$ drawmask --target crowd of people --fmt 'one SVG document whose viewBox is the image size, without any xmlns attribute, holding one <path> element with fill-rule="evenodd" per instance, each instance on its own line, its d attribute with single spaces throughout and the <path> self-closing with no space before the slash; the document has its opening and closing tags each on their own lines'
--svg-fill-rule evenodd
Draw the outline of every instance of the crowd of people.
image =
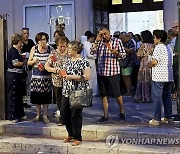
<svg viewBox="0 0 180 154">
<path fill-rule="evenodd" d="M 55 114 L 59 114 L 58 126 L 65 125 L 68 133 L 68 137 L 64 139 L 64 143 L 73 141 L 72 145 L 79 145 L 82 140 L 81 132 L 82 128 L 82 108 L 79 109 L 70 107 L 69 96 L 72 91 L 76 89 L 82 89 L 84 84 L 89 88 L 93 88 L 93 96 L 99 96 L 102 100 L 103 115 L 96 124 L 109 122 L 108 110 L 109 106 L 108 97 L 114 97 L 119 107 L 119 116 L 120 120 L 125 120 L 126 116 L 123 97 L 133 97 L 133 103 L 154 103 L 154 115 L 148 124 L 158 126 L 162 123 L 172 123 L 172 100 L 178 97 L 178 56 L 177 44 L 179 31 L 178 21 L 175 21 L 171 29 L 167 32 L 163 30 L 154 30 L 153 33 L 147 30 L 135 35 L 131 32 L 122 32 L 116 31 L 112 36 L 108 27 L 101 27 L 98 31 L 96 37 L 91 31 L 86 31 L 84 35 L 88 38 L 82 43 L 76 40 L 70 41 L 65 35 L 64 30 L 58 30 L 54 32 L 55 44 L 51 45 L 48 43 L 49 37 L 47 33 L 43 32 L 39 32 L 35 38 L 36 44 L 29 37 L 29 28 L 22 28 L 22 34 L 13 34 L 11 39 L 12 47 L 9 49 L 7 57 L 7 70 L 6 74 L 7 84 L 8 119 L 16 122 L 27 119 L 24 111 L 24 107 L 32 107 L 28 104 L 23 104 L 23 97 L 30 97 L 30 102 L 36 106 L 36 117 L 34 117 L 33 122 L 39 122 L 42 118 L 45 124 L 48 124 L 50 121 L 47 116 L 49 103 L 50 105 L 54 99 L 57 104 L 57 110 Z M 164 117 L 161 116 L 161 106 L 164 105 Z M 41 105 L 43 112 L 41 114 Z"/>
</svg>

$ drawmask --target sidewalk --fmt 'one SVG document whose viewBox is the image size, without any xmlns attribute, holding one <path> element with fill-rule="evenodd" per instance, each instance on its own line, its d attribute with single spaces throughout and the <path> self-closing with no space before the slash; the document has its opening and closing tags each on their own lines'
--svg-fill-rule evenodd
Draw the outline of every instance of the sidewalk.
<svg viewBox="0 0 180 154">
<path fill-rule="evenodd" d="M 114 98 L 110 98 L 109 101 L 109 119 L 110 117 L 109 123 L 103 124 L 100 125 L 115 125 L 128 126 L 126 125 L 133 126 L 148 126 L 148 121 L 152 119 L 154 111 L 153 108 L 153 104 L 151 103 L 133 103 L 132 98 L 133 97 L 123 97 L 124 101 L 124 106 L 126 114 L 126 120 L 124 121 L 120 121 L 119 118 L 119 108 Z M 83 125 L 92 125 L 96 124 L 96 121 L 103 115 L 102 108 L 102 104 L 101 99 L 97 98 L 99 97 L 94 97 L 93 100 L 93 106 L 88 108 L 84 108 L 83 111 Z M 54 112 L 58 109 L 57 108 L 56 104 L 50 104 L 49 107 L 48 118 L 49 116 L 50 121 L 56 123 L 58 119 L 54 117 L 53 116 Z M 35 105 L 30 108 L 24 110 L 28 118 L 28 120 L 32 121 L 32 120 L 36 115 Z M 176 114 L 176 102 L 173 102 L 173 114 Z M 168 127 L 175 128 L 178 124 L 170 126 L 164 125 L 159 127 Z M 162 117 L 163 115 L 163 108 L 162 110 Z"/>
<path fill-rule="evenodd" d="M 145 154 L 180 154 L 180 131 L 179 124 L 163 125 L 156 127 L 149 126 L 148 121 L 152 118 L 153 112 L 153 104 L 151 103 L 146 104 L 138 103 L 133 103 L 131 97 L 125 97 L 124 100 L 125 109 L 127 117 L 125 121 L 119 121 L 119 109 L 115 99 L 109 98 L 109 116 L 110 120 L 109 123 L 103 124 L 96 124 L 96 122 L 102 115 L 102 104 L 100 99 L 94 96 L 93 107 L 83 109 L 83 124 L 82 133 L 83 143 L 76 147 L 72 147 L 70 142 L 70 144 L 63 143 L 62 139 L 67 136 L 67 132 L 64 126 L 57 126 L 58 118 L 53 117 L 53 113 L 57 110 L 56 104 L 49 105 L 49 109 L 48 116 L 50 120 L 50 124 L 45 124 L 42 122 L 32 122 L 32 120 L 36 115 L 36 110 L 34 104 L 32 107 L 25 110 L 28 119 L 24 121 L 15 124 L 9 121 L 1 121 L 0 126 L 0 153 L 5 152 L 9 154 L 13 153 L 22 154 L 26 153 L 33 154 L 31 153 L 56 154 L 97 154 L 101 153 L 106 154 Z M 173 101 L 173 113 L 176 114 L 176 103 Z"/>
</svg>

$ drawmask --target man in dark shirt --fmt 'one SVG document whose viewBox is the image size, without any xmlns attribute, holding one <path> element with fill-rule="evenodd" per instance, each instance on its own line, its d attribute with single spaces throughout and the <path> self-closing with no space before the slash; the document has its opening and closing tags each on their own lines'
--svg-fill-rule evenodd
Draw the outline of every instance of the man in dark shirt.
<svg viewBox="0 0 180 154">
<path fill-rule="evenodd" d="M 23 45 L 22 50 L 21 48 L 22 53 L 26 53 L 26 52 L 30 53 L 31 48 L 35 45 L 33 40 L 31 39 L 29 39 L 29 28 L 22 28 L 21 32 L 23 41 Z"/>
<path fill-rule="evenodd" d="M 24 59 L 28 60 L 30 51 L 31 51 L 31 48 L 35 45 L 33 41 L 34 40 L 29 39 L 29 28 L 22 28 L 21 32 L 23 44 L 23 46 L 21 50 L 22 54 L 24 58 Z M 24 82 L 22 83 L 24 83 L 23 94 L 24 98 L 23 99 L 24 101 L 28 101 L 27 100 L 30 95 L 30 83 L 32 72 L 32 68 L 26 65 L 25 67 L 24 65 L 24 79 L 23 77 Z M 28 108 L 31 107 L 31 106 L 26 103 L 24 103 L 24 107 Z"/>
<path fill-rule="evenodd" d="M 173 69 L 174 81 L 174 85 L 177 97 L 179 97 L 179 49 L 178 45 L 179 29 L 179 23 L 177 19 L 173 24 L 172 29 L 176 34 L 177 36 L 176 35 L 176 40 L 173 53 Z M 176 101 L 177 103 L 177 113 L 178 113 L 173 120 L 174 121 L 180 121 L 180 101 Z"/>
</svg>

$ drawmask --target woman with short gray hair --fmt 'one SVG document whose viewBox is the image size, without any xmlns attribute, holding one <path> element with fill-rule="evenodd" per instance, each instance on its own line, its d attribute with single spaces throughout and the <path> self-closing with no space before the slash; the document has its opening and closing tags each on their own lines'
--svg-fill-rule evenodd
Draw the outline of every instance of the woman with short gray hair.
<svg viewBox="0 0 180 154">
<path fill-rule="evenodd" d="M 7 71 L 6 75 L 7 83 L 7 93 L 8 111 L 8 118 L 9 120 L 13 120 L 13 122 L 17 122 L 26 118 L 24 111 L 23 103 L 22 98 L 22 93 L 21 89 L 22 83 L 21 85 L 22 80 L 23 66 L 24 64 L 22 55 L 20 54 L 22 46 L 22 40 L 21 35 L 17 34 L 13 34 L 11 40 L 12 46 L 9 50 L 7 56 Z"/>
</svg>

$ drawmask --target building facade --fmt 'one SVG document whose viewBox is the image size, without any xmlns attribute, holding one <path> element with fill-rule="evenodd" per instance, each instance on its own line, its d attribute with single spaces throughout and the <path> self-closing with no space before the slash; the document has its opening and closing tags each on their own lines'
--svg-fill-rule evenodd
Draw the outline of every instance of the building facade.
<svg viewBox="0 0 180 154">
<path fill-rule="evenodd" d="M 66 27 L 65 32 L 67 36 L 68 36 L 70 40 L 75 39 L 80 39 L 80 36 L 83 35 L 86 30 L 95 31 L 94 28 L 94 11 L 93 0 L 35 0 L 0 0 L 0 15 L 8 15 L 7 19 L 8 31 L 8 42 L 10 42 L 10 38 L 13 33 L 20 33 L 21 27 L 30 27 L 30 38 L 34 39 L 36 32 L 43 31 L 47 32 L 50 36 L 50 41 L 53 42 L 53 33 L 55 29 L 54 25 L 56 20 L 59 16 L 63 16 L 70 19 L 65 21 L 70 23 L 66 23 Z M 171 27 L 174 20 L 178 19 L 178 9 L 177 4 L 178 0 L 164 0 L 164 27 L 167 31 Z"/>
<path fill-rule="evenodd" d="M 36 33 L 43 31 L 47 32 L 50 36 L 50 41 L 53 41 L 53 33 L 55 29 L 55 21 L 59 16 L 62 17 L 62 16 L 66 18 L 66 19 L 67 20 L 62 22 L 68 22 L 70 23 L 66 23 L 65 34 L 66 32 L 70 40 L 76 39 L 80 39 L 80 36 L 83 35 L 86 30 L 90 30 L 93 31 L 93 0 L 37 0 L 0 0 L 0 15 L 8 15 L 7 19 L 8 31 L 8 42 L 10 42 L 10 37 L 11 37 L 13 33 L 20 33 L 22 27 L 26 27 L 30 28 L 30 38 L 34 39 Z M 60 20 L 62 19 L 61 17 Z"/>
</svg>

